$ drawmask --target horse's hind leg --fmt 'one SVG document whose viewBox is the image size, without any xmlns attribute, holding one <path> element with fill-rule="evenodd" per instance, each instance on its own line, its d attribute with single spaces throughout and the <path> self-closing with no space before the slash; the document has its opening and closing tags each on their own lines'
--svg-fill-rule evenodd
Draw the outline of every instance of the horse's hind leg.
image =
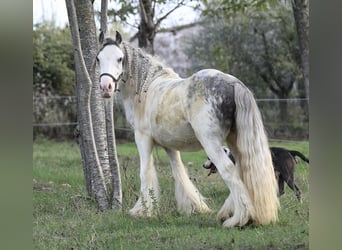
<svg viewBox="0 0 342 250">
<path fill-rule="evenodd" d="M 224 204 L 220 210 L 217 215 L 217 219 L 221 222 L 223 223 L 225 220 L 233 216 L 234 212 L 234 201 L 230 191 L 230 193 Z M 234 144 L 232 144 L 228 142 L 231 151 L 233 155 L 233 156 L 237 157 L 238 156 L 238 152 L 235 146 L 234 147 L 235 143 L 234 139 L 236 141 L 235 134 L 230 133 L 229 137 L 233 143 Z M 237 167 L 237 165 L 234 166 Z"/>
<path fill-rule="evenodd" d="M 135 216 L 151 216 L 153 212 L 154 205 L 158 205 L 159 197 L 159 186 L 156 171 L 154 166 L 153 161 L 152 151 L 153 143 L 150 137 L 139 132 L 135 132 L 135 139 L 137 147 L 139 152 L 140 162 L 140 176 L 141 184 L 140 195 L 138 200 L 133 208 L 129 211 L 130 215 Z"/>
<path fill-rule="evenodd" d="M 212 211 L 208 207 L 204 200 L 204 198 L 190 180 L 185 168 L 181 160 L 179 151 L 169 149 L 165 149 L 169 157 L 172 169 L 172 173 L 175 180 L 175 193 L 177 204 L 178 212 L 186 214 L 191 214 L 197 212 L 202 213 Z"/>
<path fill-rule="evenodd" d="M 222 178 L 229 188 L 231 193 L 218 213 L 218 218 L 223 222 L 223 226 L 225 227 L 242 226 L 246 224 L 253 215 L 254 209 L 250 198 L 248 192 L 241 179 L 240 176 L 238 167 L 236 167 L 226 154 L 220 144 L 218 139 L 209 140 L 210 136 L 206 136 L 207 140 L 200 140 L 208 156 L 215 165 Z"/>
</svg>

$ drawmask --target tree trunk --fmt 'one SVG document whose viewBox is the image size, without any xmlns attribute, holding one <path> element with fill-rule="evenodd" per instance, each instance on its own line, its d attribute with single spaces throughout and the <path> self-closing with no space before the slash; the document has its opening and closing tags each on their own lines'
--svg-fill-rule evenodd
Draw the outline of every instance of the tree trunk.
<svg viewBox="0 0 342 250">
<path fill-rule="evenodd" d="M 279 127 L 287 127 L 288 125 L 288 105 L 287 100 L 281 99 L 283 100 L 279 100 L 279 114 L 280 122 Z"/>
<path fill-rule="evenodd" d="M 293 13 L 295 21 L 298 39 L 299 49 L 300 47 L 300 53 L 301 65 L 303 74 L 304 86 L 304 94 L 307 99 L 309 96 L 309 36 L 309 4 L 308 0 L 292 0 Z"/>
<path fill-rule="evenodd" d="M 113 209 L 117 209 L 121 208 L 122 203 L 122 199 L 121 178 L 119 164 L 116 148 L 115 134 L 114 117 L 114 112 L 113 110 L 114 106 L 113 97 L 105 101 L 106 130 L 106 134 L 108 149 L 109 164 L 112 178 L 112 192 L 111 196 L 112 200 L 112 205 L 111 203 Z M 106 35 L 107 31 L 107 19 L 108 0 L 102 0 L 101 3 L 101 20 L 100 18 L 101 27 L 100 29 L 104 36 Z"/>
<path fill-rule="evenodd" d="M 110 207 L 108 202 L 107 193 L 104 177 L 99 157 L 98 157 L 93 130 L 93 124 L 90 105 L 92 85 L 92 80 L 88 72 L 87 68 L 90 68 L 89 60 L 90 58 L 89 54 L 86 54 L 88 59 L 88 65 L 86 65 L 85 58 L 82 52 L 80 40 L 80 30 L 79 23 L 85 22 L 91 19 L 90 13 L 85 14 L 81 12 L 78 18 L 75 9 L 75 4 L 73 0 L 66 0 L 66 3 L 74 51 L 75 65 L 77 88 L 77 102 L 78 120 L 80 132 L 80 145 L 82 153 L 84 167 L 85 173 L 86 183 L 92 185 L 86 189 L 94 192 L 95 197 L 101 210 L 105 210 Z M 88 180 L 89 176 L 91 176 L 91 180 Z"/>
<path fill-rule="evenodd" d="M 139 0 L 140 20 L 138 36 L 138 45 L 139 47 L 144 49 L 147 53 L 154 54 L 154 49 L 153 44 L 155 36 L 156 35 L 154 21 L 153 22 L 154 14 L 154 10 L 152 6 L 152 1 L 150 0 Z"/>
<path fill-rule="evenodd" d="M 114 119 L 113 104 L 113 98 L 108 99 L 110 100 L 106 100 L 105 111 L 106 115 L 107 137 L 108 148 L 109 162 L 111 173 L 113 186 L 112 187 L 113 192 L 112 193 L 112 209 L 120 209 L 122 204 L 122 198 L 121 179 L 119 163 L 117 155 L 115 135 Z"/>
<path fill-rule="evenodd" d="M 293 13 L 296 26 L 298 41 L 300 52 L 301 67 L 303 75 L 303 85 L 299 85 L 300 97 L 303 98 L 309 98 L 309 0 L 291 0 L 292 5 Z M 307 101 L 302 101 L 301 105 L 305 114 L 308 114 L 308 109 L 309 109 Z M 303 116 L 308 118 L 308 115 Z"/>
<path fill-rule="evenodd" d="M 102 31 L 104 35 L 107 34 L 107 30 L 108 30 L 107 26 L 108 16 L 107 14 L 108 10 L 108 0 L 101 0 L 101 6 L 100 23 L 100 27 L 101 33 Z"/>
<path fill-rule="evenodd" d="M 94 84 L 92 84 L 91 99 L 90 104 L 93 122 L 97 126 L 94 126 L 94 136 L 98 154 L 103 172 L 107 190 L 110 192 L 112 188 L 111 185 L 111 175 L 107 150 L 106 131 L 105 117 L 104 106 L 104 102 L 101 96 L 98 82 L 99 76 L 95 66 L 95 60 L 98 49 L 98 45 L 96 33 L 96 29 L 93 6 L 91 1 L 75 0 L 75 4 L 80 32 L 80 39 L 85 63 L 91 79 Z"/>
</svg>

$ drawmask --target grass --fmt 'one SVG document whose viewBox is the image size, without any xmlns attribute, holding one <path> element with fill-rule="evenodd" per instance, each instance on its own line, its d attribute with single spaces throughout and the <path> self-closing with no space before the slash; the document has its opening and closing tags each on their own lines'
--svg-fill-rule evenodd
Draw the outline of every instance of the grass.
<svg viewBox="0 0 342 250">
<path fill-rule="evenodd" d="M 177 213 L 174 195 L 174 183 L 166 155 L 161 149 L 154 149 L 155 162 L 161 187 L 161 201 L 159 211 L 155 217 L 136 219 L 130 217 L 127 212 L 135 203 L 139 190 L 138 152 L 134 144 L 126 144 L 118 145 L 118 152 L 121 168 L 123 195 L 123 211 L 113 211 L 99 212 L 95 203 L 90 200 L 83 198 L 86 194 L 79 149 L 78 145 L 71 142 L 56 142 L 40 139 L 33 144 L 33 237 L 34 249 L 309 249 L 309 186 L 308 182 L 309 166 L 300 160 L 297 166 L 296 175 L 296 180 L 303 194 L 303 203 L 298 203 L 293 192 L 287 186 L 285 195 L 280 198 L 281 204 L 281 209 L 279 213 L 279 220 L 276 224 L 262 227 L 252 227 L 225 229 L 216 221 L 216 213 L 222 205 L 228 194 L 228 189 L 217 174 L 207 176 L 208 171 L 201 167 L 206 158 L 204 151 L 193 153 L 182 153 L 183 161 L 188 167 L 189 176 L 204 196 L 208 198 L 208 203 L 214 212 L 210 214 L 201 214 L 190 216 L 181 215 Z M 298 150 L 309 156 L 308 143 L 280 143 L 274 142 L 270 144 Z"/>
</svg>

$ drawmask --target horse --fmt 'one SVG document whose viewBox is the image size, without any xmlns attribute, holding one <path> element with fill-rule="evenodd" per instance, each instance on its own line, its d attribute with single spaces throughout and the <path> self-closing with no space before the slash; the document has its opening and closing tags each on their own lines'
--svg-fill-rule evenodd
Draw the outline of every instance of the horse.
<svg viewBox="0 0 342 250">
<path fill-rule="evenodd" d="M 153 209 L 158 209 L 160 193 L 156 170 L 153 161 L 152 150 L 155 145 L 165 150 L 169 158 L 175 183 L 175 193 L 178 211 L 182 214 L 206 213 L 211 211 L 204 197 L 190 180 L 180 156 L 180 151 L 196 151 L 203 149 L 216 166 L 221 177 L 230 190 L 229 194 L 217 215 L 217 219 L 226 227 L 243 226 L 247 224 L 266 225 L 276 222 L 278 218 L 279 201 L 277 195 L 277 185 L 267 138 L 260 113 L 252 92 L 237 78 L 214 69 L 204 69 L 187 78 L 182 78 L 171 69 L 166 67 L 154 57 L 122 41 L 121 33 L 117 32 L 115 38 L 105 37 L 101 33 L 99 38 L 100 44 L 96 59 L 99 66 L 100 76 L 99 83 L 103 99 L 119 95 L 122 99 L 126 118 L 134 130 L 134 136 L 140 159 L 140 195 L 133 208 L 129 210 L 129 214 L 134 217 L 153 216 Z M 222 147 L 226 142 L 236 159 L 236 165 L 227 157 Z"/>
</svg>

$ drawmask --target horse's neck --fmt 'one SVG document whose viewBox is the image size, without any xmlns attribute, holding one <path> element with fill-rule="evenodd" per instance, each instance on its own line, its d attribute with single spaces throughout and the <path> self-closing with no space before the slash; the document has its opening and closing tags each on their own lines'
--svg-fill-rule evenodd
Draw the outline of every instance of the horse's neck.
<svg viewBox="0 0 342 250">
<path fill-rule="evenodd" d="M 136 108 L 137 103 L 136 99 L 138 94 L 137 86 L 139 86 L 139 77 L 138 73 L 139 73 L 138 61 L 140 51 L 126 43 L 123 43 L 123 50 L 126 60 L 124 63 L 124 70 L 123 79 L 122 83 L 120 87 L 120 94 L 123 104 L 126 118 L 130 125 L 134 128 L 134 116 Z"/>
<path fill-rule="evenodd" d="M 170 69 L 166 69 L 162 64 L 155 61 L 152 57 L 145 54 L 139 49 L 133 47 L 126 43 L 124 43 L 123 47 L 123 51 L 127 61 L 125 62 L 124 67 L 124 80 L 120 88 L 120 94 L 122 98 L 127 120 L 134 128 L 134 116 L 135 112 L 139 112 L 138 109 L 144 109 L 145 102 L 144 97 L 146 95 L 150 85 L 155 79 L 164 74 L 172 75 L 172 77 L 179 78 L 179 76 Z"/>
<path fill-rule="evenodd" d="M 125 42 L 123 45 L 123 51 L 126 58 L 124 69 L 125 72 L 124 75 L 127 80 L 127 85 L 133 85 L 134 89 L 134 93 L 140 95 L 147 90 L 149 85 L 155 77 L 157 77 L 159 73 L 163 71 L 163 65 L 155 60 L 149 55 L 144 53 L 141 49 L 135 48 Z M 132 92 L 133 88 L 130 88 Z"/>
</svg>

